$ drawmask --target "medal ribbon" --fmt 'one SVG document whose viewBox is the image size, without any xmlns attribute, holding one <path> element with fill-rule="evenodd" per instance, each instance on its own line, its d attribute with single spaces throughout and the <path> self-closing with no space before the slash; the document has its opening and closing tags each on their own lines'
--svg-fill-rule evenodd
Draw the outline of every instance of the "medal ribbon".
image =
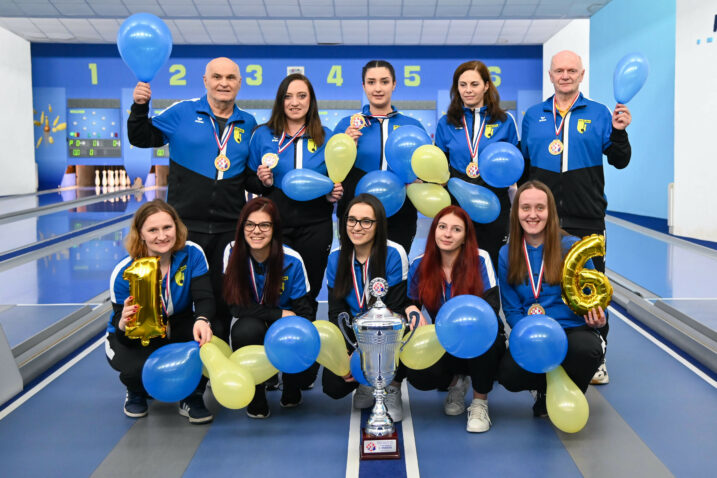
<svg viewBox="0 0 717 478">
<path fill-rule="evenodd" d="M 303 125 L 299 131 L 295 135 L 291 136 L 288 142 L 283 146 L 284 141 L 287 137 L 286 132 L 283 132 L 278 144 L 278 153 L 281 154 L 290 145 L 298 138 L 303 134 L 306 128 L 306 125 Z"/>
<path fill-rule="evenodd" d="M 379 120 L 382 120 L 387 119 L 393 116 L 398 113 L 395 111 L 393 111 L 385 115 L 370 115 L 372 114 L 367 115 L 363 115 L 367 122 L 367 125 L 371 126 L 371 122 L 370 120 L 371 118 Z"/>
<path fill-rule="evenodd" d="M 230 135 L 234 127 L 233 122 L 230 127 L 226 127 L 223 135 L 221 141 L 220 140 L 217 134 L 216 125 L 214 119 L 210 117 L 211 122 L 213 127 L 213 134 L 216 142 L 221 154 L 226 156 L 226 150 L 228 142 Z"/>
<path fill-rule="evenodd" d="M 541 266 L 538 279 L 537 288 L 533 279 L 533 273 L 529 259 L 526 243 L 525 239 L 523 239 L 523 247 L 524 255 L 528 269 L 530 281 L 532 292 L 537 303 L 541 288 L 542 284 L 544 268 L 544 260 L 541 259 Z"/>
<path fill-rule="evenodd" d="M 370 258 L 368 258 L 362 268 L 362 278 L 364 286 L 363 289 L 363 294 L 359 293 L 360 288 L 359 288 L 356 276 L 354 264 L 355 262 L 355 250 L 352 254 L 352 264 L 351 268 L 353 284 L 354 290 L 359 308 L 363 311 L 366 296 L 366 292 L 368 281 L 368 270 Z"/>
<path fill-rule="evenodd" d="M 554 120 L 554 124 L 556 137 L 560 137 L 560 135 L 564 125 L 565 117 L 562 116 L 560 126 L 557 125 L 557 108 L 556 99 L 554 95 L 553 100 L 553 105 L 552 109 Z M 578 93 L 575 97 L 566 111 L 569 112 L 572 108 L 578 98 L 580 93 Z"/>
<path fill-rule="evenodd" d="M 161 304 L 164 314 L 164 316 L 167 320 L 169 316 L 168 309 L 168 305 L 171 301 L 170 281 L 171 263 L 169 269 L 165 277 L 166 281 L 165 294 L 160 294 Z M 165 298 L 166 295 L 166 300 Z"/>
<path fill-rule="evenodd" d="M 483 118 L 481 122 L 479 130 L 477 136 L 471 140 L 468 131 L 466 119 L 464 113 L 462 120 L 471 158 L 471 162 L 477 162 L 478 150 L 480 140 L 483 134 L 487 117 L 487 113 Z M 480 112 L 478 116 L 480 117 Z"/>
<path fill-rule="evenodd" d="M 262 289 L 262 293 L 261 297 L 259 297 L 257 285 L 256 286 L 255 274 L 253 266 L 253 262 L 250 257 L 248 259 L 249 263 L 252 286 L 254 294 L 255 299 L 258 304 L 263 304 L 264 300 L 265 293 L 266 279 L 265 280 L 264 285 Z"/>
</svg>

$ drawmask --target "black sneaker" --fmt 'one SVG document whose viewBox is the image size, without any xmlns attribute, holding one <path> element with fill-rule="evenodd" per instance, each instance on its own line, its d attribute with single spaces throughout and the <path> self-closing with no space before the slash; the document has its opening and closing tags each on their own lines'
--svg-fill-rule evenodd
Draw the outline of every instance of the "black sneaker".
<svg viewBox="0 0 717 478">
<path fill-rule="evenodd" d="M 270 378 L 266 381 L 264 383 L 266 387 L 266 391 L 274 391 L 279 390 L 280 386 L 279 378 L 279 374 L 277 372 L 277 374 Z"/>
<path fill-rule="evenodd" d="M 301 386 L 300 389 L 306 391 L 313 389 L 314 385 L 315 385 L 315 381 L 314 381 L 310 383 L 311 384 Z"/>
<path fill-rule="evenodd" d="M 546 405 L 546 396 L 544 392 L 537 391 L 536 398 L 535 402 L 533 406 L 533 417 L 547 417 L 548 415 Z"/>
<path fill-rule="evenodd" d="M 281 407 L 286 408 L 291 408 L 299 406 L 302 402 L 302 396 L 300 388 L 290 389 L 284 388 L 280 401 Z"/>
<path fill-rule="evenodd" d="M 194 393 L 179 402 L 179 414 L 188 418 L 189 422 L 193 424 L 203 424 L 211 422 L 214 418 L 210 411 L 205 406 L 202 395 L 198 393 Z"/>
<path fill-rule="evenodd" d="M 140 394 L 127 390 L 124 405 L 124 412 L 126 416 L 133 418 L 140 418 L 148 415 L 148 408 L 146 396 L 144 394 Z"/>
<path fill-rule="evenodd" d="M 266 387 L 262 384 L 256 386 L 254 398 L 247 407 L 247 414 L 250 418 L 263 419 L 270 417 L 270 411 L 266 396 Z"/>
</svg>

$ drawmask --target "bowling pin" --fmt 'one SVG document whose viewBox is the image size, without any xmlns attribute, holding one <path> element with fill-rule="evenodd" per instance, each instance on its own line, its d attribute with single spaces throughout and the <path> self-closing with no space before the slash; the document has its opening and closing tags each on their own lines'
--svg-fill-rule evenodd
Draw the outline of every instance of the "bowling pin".
<svg viewBox="0 0 717 478">
<path fill-rule="evenodd" d="M 95 172 L 95 181 L 94 183 L 96 188 L 98 188 L 101 184 L 101 182 L 99 174 L 99 169 L 96 169 Z"/>
</svg>

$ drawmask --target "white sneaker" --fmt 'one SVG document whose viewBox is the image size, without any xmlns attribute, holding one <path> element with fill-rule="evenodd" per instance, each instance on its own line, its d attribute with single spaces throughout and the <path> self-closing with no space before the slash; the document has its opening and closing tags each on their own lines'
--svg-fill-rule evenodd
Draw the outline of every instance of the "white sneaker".
<svg viewBox="0 0 717 478">
<path fill-rule="evenodd" d="M 354 394 L 353 400 L 353 404 L 354 408 L 361 409 L 372 407 L 374 404 L 373 387 L 368 386 L 360 384 L 356 390 Z"/>
<path fill-rule="evenodd" d="M 389 385 L 386 389 L 387 393 L 385 399 L 385 403 L 388 413 L 391 417 L 394 422 L 398 422 L 402 421 L 403 415 L 402 401 L 401 388 Z"/>
<path fill-rule="evenodd" d="M 488 401 L 482 399 L 474 398 L 471 404 L 468 408 L 467 431 L 475 433 L 485 432 L 489 430 L 491 426 L 491 421 L 488 412 Z"/>
<path fill-rule="evenodd" d="M 592 378 L 590 383 L 594 385 L 609 384 L 609 377 L 605 361 L 599 367 Z"/>
<path fill-rule="evenodd" d="M 460 376 L 455 385 L 449 387 L 444 402 L 444 414 L 451 416 L 456 416 L 465 412 L 465 396 L 468 386 L 468 378 Z"/>
</svg>

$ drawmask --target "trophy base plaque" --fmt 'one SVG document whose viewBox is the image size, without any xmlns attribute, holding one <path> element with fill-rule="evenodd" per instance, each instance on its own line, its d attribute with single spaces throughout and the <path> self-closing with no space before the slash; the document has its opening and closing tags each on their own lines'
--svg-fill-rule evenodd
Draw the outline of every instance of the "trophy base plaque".
<svg viewBox="0 0 717 478">
<path fill-rule="evenodd" d="M 401 458 L 397 432 L 394 430 L 392 434 L 384 437 L 378 437 L 367 434 L 362 427 L 362 435 L 360 447 L 360 455 L 361 460 L 394 459 Z"/>
</svg>

